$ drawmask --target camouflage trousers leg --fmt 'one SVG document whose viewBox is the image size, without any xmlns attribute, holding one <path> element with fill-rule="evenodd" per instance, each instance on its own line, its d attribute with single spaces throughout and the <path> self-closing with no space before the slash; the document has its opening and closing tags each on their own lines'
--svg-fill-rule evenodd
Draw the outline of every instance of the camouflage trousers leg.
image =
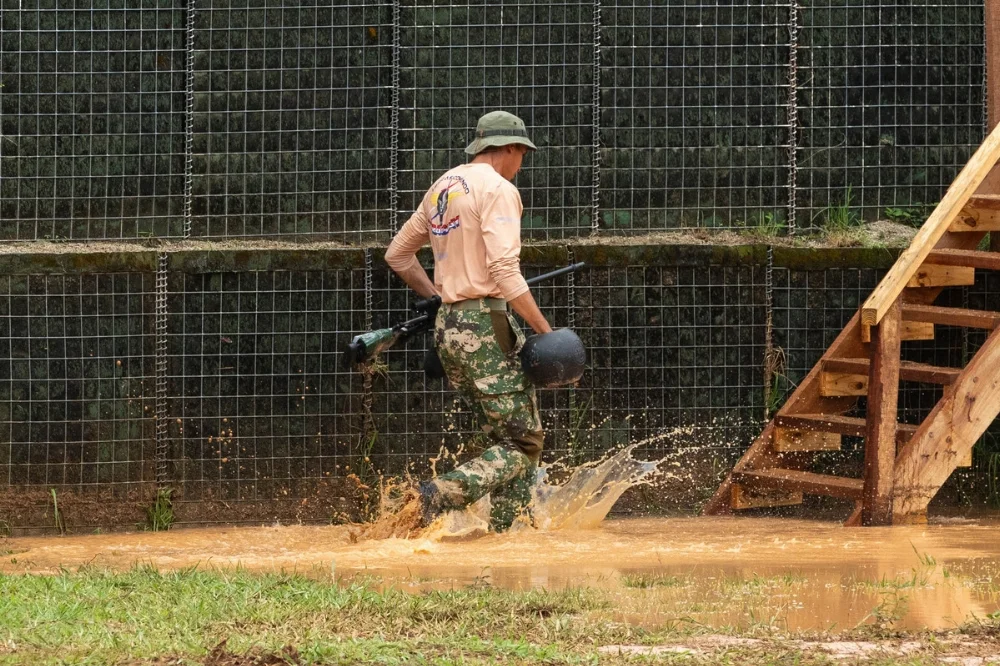
<svg viewBox="0 0 1000 666">
<path fill-rule="evenodd" d="M 512 448 L 498 445 L 489 448 L 478 457 L 445 474 L 439 476 L 425 484 L 431 492 L 432 510 L 441 511 L 462 508 L 480 499 L 489 493 L 492 501 L 491 526 L 496 531 L 506 530 L 526 508 L 530 500 L 530 490 L 535 475 L 536 463 L 525 454 Z"/>
<path fill-rule="evenodd" d="M 491 509 L 490 526 L 495 531 L 504 531 L 510 528 L 516 519 L 528 511 L 531 499 L 531 490 L 534 485 L 536 477 L 537 465 L 535 461 L 529 459 L 527 469 L 503 485 L 491 492 Z"/>
<path fill-rule="evenodd" d="M 464 507 L 489 493 L 493 504 L 491 527 L 497 531 L 507 529 L 528 506 L 544 437 L 534 391 L 523 375 L 517 354 L 524 337 L 508 313 L 489 310 L 485 307 L 480 310 L 457 309 L 445 304 L 439 309 L 434 340 L 442 365 L 452 386 L 475 415 L 482 429 L 495 443 L 477 458 L 425 484 L 430 491 L 432 512 Z"/>
</svg>

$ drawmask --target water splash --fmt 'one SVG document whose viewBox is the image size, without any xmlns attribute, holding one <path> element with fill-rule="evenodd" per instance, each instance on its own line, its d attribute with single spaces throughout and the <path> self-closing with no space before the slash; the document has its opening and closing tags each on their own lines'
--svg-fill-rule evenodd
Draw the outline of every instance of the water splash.
<svg viewBox="0 0 1000 666">
<path fill-rule="evenodd" d="M 621 495 L 630 488 L 645 483 L 655 475 L 662 460 L 654 461 L 638 460 L 631 455 L 637 447 L 648 442 L 637 442 L 600 461 L 577 467 L 566 482 L 560 485 L 552 485 L 547 482 L 547 471 L 544 467 L 539 469 L 537 482 L 533 491 L 532 512 L 536 528 L 543 530 L 595 528 L 605 518 Z"/>
<path fill-rule="evenodd" d="M 656 441 L 662 437 L 634 443 L 599 461 L 576 467 L 564 483 L 557 485 L 549 482 L 547 466 L 539 467 L 530 505 L 532 520 L 520 519 L 512 526 L 511 531 L 534 529 L 546 531 L 565 529 L 585 529 L 597 527 L 605 518 L 621 495 L 631 487 L 650 482 L 658 472 L 658 467 L 666 458 L 654 461 L 637 460 L 632 454 L 637 447 Z M 487 496 L 463 510 L 447 512 L 428 527 L 422 537 L 438 540 L 469 538 L 489 532 L 490 500 Z"/>
</svg>

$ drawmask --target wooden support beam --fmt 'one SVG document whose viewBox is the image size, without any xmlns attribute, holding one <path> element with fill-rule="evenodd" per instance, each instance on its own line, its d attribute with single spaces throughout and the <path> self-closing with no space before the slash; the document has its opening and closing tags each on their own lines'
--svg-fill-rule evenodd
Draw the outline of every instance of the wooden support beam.
<svg viewBox="0 0 1000 666">
<path fill-rule="evenodd" d="M 904 303 L 902 307 L 902 315 L 904 319 L 916 322 L 927 322 L 944 325 L 992 330 L 1000 323 L 1000 312 L 986 311 L 918 304 Z"/>
<path fill-rule="evenodd" d="M 983 232 L 1000 231 L 1000 194 L 977 194 L 971 198 L 969 202 L 949 228 L 950 232 L 966 233 L 978 231 Z"/>
<path fill-rule="evenodd" d="M 926 259 L 927 263 L 940 265 L 969 267 L 987 270 L 1000 270 L 1000 253 L 989 251 L 963 250 L 953 249 L 938 249 L 929 253 Z"/>
<path fill-rule="evenodd" d="M 825 398 L 820 395 L 819 388 L 821 365 L 817 364 L 805 377 L 782 407 L 778 414 L 805 413 L 844 413 L 855 403 L 855 398 Z M 732 472 L 780 466 L 793 466 L 797 462 L 789 459 L 794 453 L 787 454 L 776 451 L 773 444 L 776 421 L 771 421 L 736 464 Z M 841 333 L 836 338 L 824 356 L 858 356 L 865 353 L 860 340 L 859 327 L 860 313 L 856 313 Z M 705 515 L 713 515 L 730 512 L 732 505 L 732 473 L 722 483 L 702 510 Z M 971 239 L 977 238 L 977 234 L 966 234 Z M 857 419 L 861 425 L 863 432 L 864 420 Z M 820 428 L 808 428 L 816 431 Z"/>
<path fill-rule="evenodd" d="M 773 446 L 776 423 L 786 427 L 825 431 L 861 437 L 865 435 L 866 423 L 864 419 L 842 416 L 857 402 L 855 397 L 823 397 L 819 391 L 822 372 L 822 360 L 833 358 L 852 358 L 865 356 L 869 353 L 861 338 L 860 309 L 852 318 L 821 359 L 805 377 L 782 407 L 774 421 L 769 423 L 734 467 L 733 473 L 771 468 L 800 468 L 807 462 L 801 453 L 778 453 Z M 926 264 L 918 268 L 916 278 L 926 270 L 932 273 L 926 285 L 913 284 L 923 288 L 907 290 L 907 300 L 914 303 L 932 304 L 946 284 L 935 284 L 936 270 L 968 274 L 968 281 L 958 284 L 972 284 L 973 269 L 946 267 L 934 267 Z M 711 515 L 731 512 L 733 474 L 729 474 L 703 509 L 704 514 Z M 986 232 L 944 234 L 936 247 L 974 250 L 985 236 Z M 906 443 L 918 428 L 908 424 L 899 424 L 896 438 L 898 443 Z"/>
<path fill-rule="evenodd" d="M 985 0 L 984 12 L 985 26 L 986 66 L 987 78 L 986 85 L 987 119 L 988 132 L 1000 125 L 1000 0 Z M 979 193 L 994 194 L 1000 193 L 1000 168 L 995 168 L 984 180 L 979 189 Z"/>
<path fill-rule="evenodd" d="M 900 333 L 901 307 L 898 299 L 887 311 L 878 326 L 873 328 L 872 355 L 870 365 L 865 446 L 865 464 L 862 521 L 865 526 L 888 525 L 892 522 L 892 496 L 894 480 L 893 471 L 896 453 L 897 410 L 898 390 L 900 375 Z"/>
<path fill-rule="evenodd" d="M 893 514 L 893 522 L 905 522 L 908 516 L 925 514 L 929 502 L 958 465 L 967 458 L 967 453 L 1000 413 L 1000 328 L 993 331 L 951 388 L 919 427 L 911 440 L 900 452 L 895 465 L 895 490 Z"/>
<path fill-rule="evenodd" d="M 861 516 L 863 508 L 863 501 L 859 500 L 855 502 L 855 507 L 850 516 L 845 521 L 843 524 L 844 527 L 857 527 L 861 526 Z"/>
<path fill-rule="evenodd" d="M 930 323 L 911 321 L 903 321 L 901 324 L 901 341 L 935 340 L 935 333 L 934 324 Z M 869 331 L 871 327 L 867 327 Z"/>
<path fill-rule="evenodd" d="M 988 193 L 984 194 L 978 193 L 970 199 L 968 206 L 980 210 L 1000 211 L 1000 194 L 996 193 Z"/>
<path fill-rule="evenodd" d="M 915 236 L 909 247 L 902 253 L 895 264 L 873 291 L 861 309 L 862 324 L 873 325 L 879 323 L 890 307 L 897 302 L 903 290 L 948 229 L 1000 157 L 1000 131 L 993 130 L 960 173 L 928 219 Z"/>
</svg>

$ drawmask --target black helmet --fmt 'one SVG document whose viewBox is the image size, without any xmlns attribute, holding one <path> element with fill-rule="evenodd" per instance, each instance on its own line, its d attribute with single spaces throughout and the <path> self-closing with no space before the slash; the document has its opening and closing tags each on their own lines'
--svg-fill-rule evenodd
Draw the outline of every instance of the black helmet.
<svg viewBox="0 0 1000 666">
<path fill-rule="evenodd" d="M 565 328 L 544 334 L 536 334 L 528 337 L 520 353 L 524 373 L 536 387 L 555 387 L 574 383 L 582 377 L 585 368 L 586 356 L 582 341 L 571 329 Z"/>
</svg>

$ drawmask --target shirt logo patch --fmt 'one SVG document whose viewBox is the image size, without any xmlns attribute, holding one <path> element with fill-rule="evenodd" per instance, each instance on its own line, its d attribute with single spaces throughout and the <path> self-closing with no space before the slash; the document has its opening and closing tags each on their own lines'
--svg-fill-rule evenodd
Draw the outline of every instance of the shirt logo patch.
<svg viewBox="0 0 1000 666">
<path fill-rule="evenodd" d="M 440 189 L 433 193 L 431 200 L 435 210 L 430 219 L 431 233 L 438 236 L 443 236 L 460 227 L 460 216 L 447 217 L 448 208 L 451 201 L 468 193 L 470 188 L 464 179 L 456 175 L 444 177 L 439 183 Z"/>
</svg>

